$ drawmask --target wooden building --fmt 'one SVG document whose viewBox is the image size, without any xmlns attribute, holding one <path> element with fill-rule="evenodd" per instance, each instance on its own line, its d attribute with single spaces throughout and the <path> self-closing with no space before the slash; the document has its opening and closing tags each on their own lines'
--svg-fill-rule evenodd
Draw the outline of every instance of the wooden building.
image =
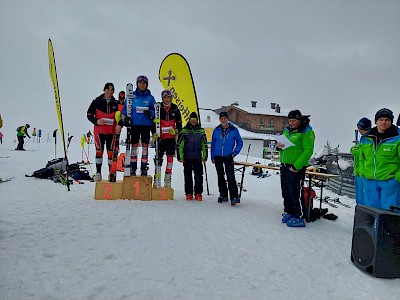
<svg viewBox="0 0 400 300">
<path fill-rule="evenodd" d="M 223 111 L 227 111 L 229 116 L 229 120 L 233 123 L 246 130 L 257 133 L 272 134 L 281 134 L 283 130 L 288 124 L 288 116 L 289 110 L 283 110 L 277 103 L 270 103 L 270 108 L 257 107 L 257 101 L 251 101 L 251 106 L 240 106 L 237 102 L 232 104 L 230 106 L 226 106 L 213 110 L 217 113 Z"/>
</svg>

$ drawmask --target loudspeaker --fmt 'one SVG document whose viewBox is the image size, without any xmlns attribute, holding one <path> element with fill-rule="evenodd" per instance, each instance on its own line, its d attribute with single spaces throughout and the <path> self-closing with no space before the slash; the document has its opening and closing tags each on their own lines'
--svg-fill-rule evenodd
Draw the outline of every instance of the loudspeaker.
<svg viewBox="0 0 400 300">
<path fill-rule="evenodd" d="M 385 278 L 396 278 L 400 277 L 400 214 L 395 212 L 375 208 L 361 205 L 357 205 L 355 209 L 351 256 L 351 261 L 360 269 L 376 277 Z"/>
</svg>

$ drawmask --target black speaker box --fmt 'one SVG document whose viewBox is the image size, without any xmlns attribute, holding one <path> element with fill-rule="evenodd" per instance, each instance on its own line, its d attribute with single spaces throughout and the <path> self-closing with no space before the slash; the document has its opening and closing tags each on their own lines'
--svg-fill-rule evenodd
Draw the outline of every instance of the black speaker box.
<svg viewBox="0 0 400 300">
<path fill-rule="evenodd" d="M 400 277 L 400 214 L 396 212 L 365 206 L 357 205 L 355 209 L 351 256 L 351 261 L 360 269 L 376 277 L 385 278 L 396 278 Z"/>
</svg>

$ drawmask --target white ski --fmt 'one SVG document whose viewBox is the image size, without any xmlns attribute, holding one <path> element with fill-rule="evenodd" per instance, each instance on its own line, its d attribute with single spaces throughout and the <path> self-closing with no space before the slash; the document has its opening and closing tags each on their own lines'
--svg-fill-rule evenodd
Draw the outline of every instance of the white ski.
<svg viewBox="0 0 400 300">
<path fill-rule="evenodd" d="M 127 127 L 126 150 L 125 160 L 124 167 L 124 177 L 130 176 L 130 170 L 131 142 L 130 140 L 131 126 Z M 126 95 L 127 115 L 126 117 L 130 120 L 131 120 L 132 114 L 132 109 L 133 89 L 133 84 L 129 82 L 126 86 Z"/>
<path fill-rule="evenodd" d="M 155 120 L 157 120 L 157 122 L 155 122 L 155 126 L 156 130 L 157 138 L 155 142 L 155 173 L 154 177 L 155 183 L 156 188 L 159 189 L 161 186 L 161 174 L 162 160 L 160 160 L 159 153 L 159 141 L 161 134 L 160 118 L 161 114 L 160 112 L 161 110 L 161 103 L 155 103 L 154 107 L 155 109 Z"/>
</svg>

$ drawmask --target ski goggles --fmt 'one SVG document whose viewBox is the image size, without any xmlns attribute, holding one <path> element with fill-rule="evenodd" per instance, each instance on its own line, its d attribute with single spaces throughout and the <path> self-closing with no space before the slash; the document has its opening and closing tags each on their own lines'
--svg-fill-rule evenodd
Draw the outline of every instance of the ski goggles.
<svg viewBox="0 0 400 300">
<path fill-rule="evenodd" d="M 148 78 L 146 76 L 142 75 L 140 76 L 138 76 L 136 80 L 136 82 L 138 82 L 145 81 L 143 82 L 148 83 Z"/>
<path fill-rule="evenodd" d="M 163 98 L 167 96 L 170 97 L 172 97 L 172 94 L 170 90 L 164 90 L 163 92 L 162 90 L 161 97 L 162 98 Z"/>
</svg>

